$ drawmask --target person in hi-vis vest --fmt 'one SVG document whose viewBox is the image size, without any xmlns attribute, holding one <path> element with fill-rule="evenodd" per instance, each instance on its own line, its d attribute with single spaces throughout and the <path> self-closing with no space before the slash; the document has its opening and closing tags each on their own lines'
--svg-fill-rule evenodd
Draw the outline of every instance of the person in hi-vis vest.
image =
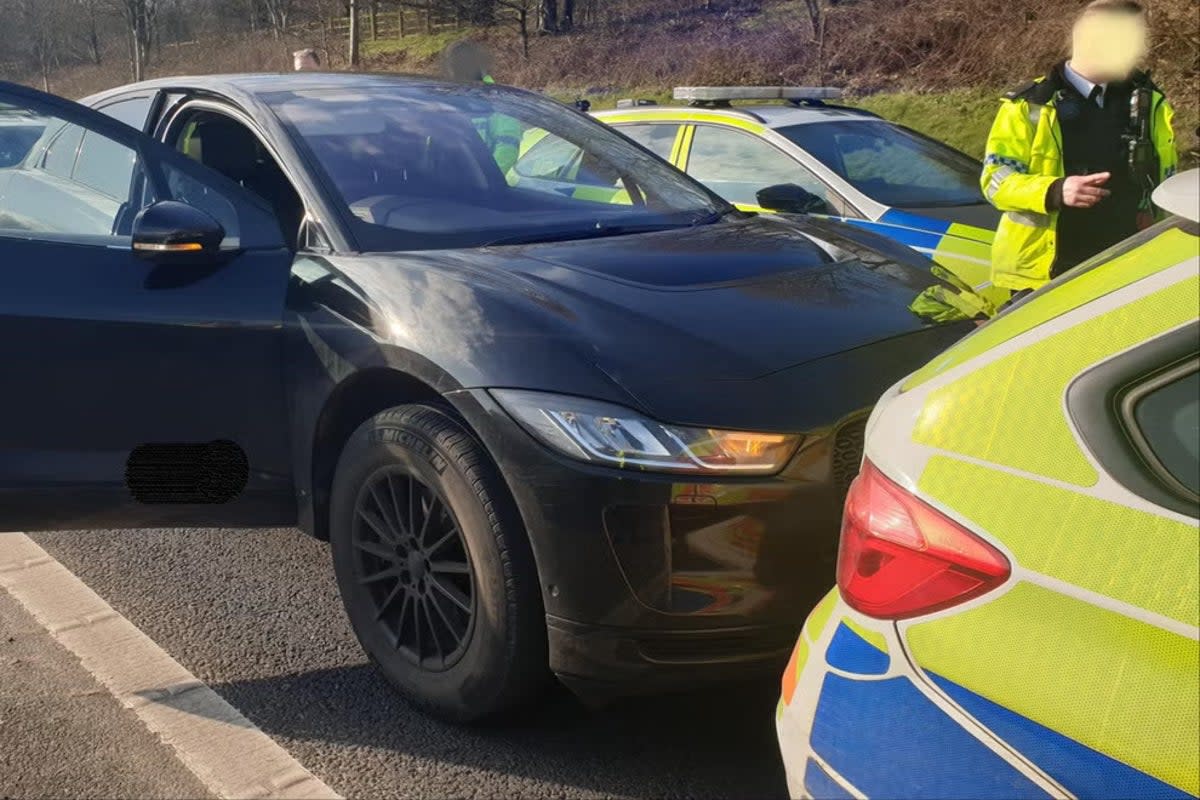
<svg viewBox="0 0 1200 800">
<path fill-rule="evenodd" d="M 1053 278 L 1151 224 L 1154 212 L 1149 198 L 1155 186 L 1176 172 L 1178 158 L 1172 126 L 1173 110 L 1163 93 L 1137 66 L 1148 50 L 1146 11 L 1135 0 L 1097 0 L 1085 7 L 1073 28 L 1071 57 L 1053 67 L 1045 76 L 1005 96 L 989 136 L 981 182 L 987 200 L 1004 213 L 992 248 L 992 283 L 1022 295 L 1043 285 Z"/>
</svg>

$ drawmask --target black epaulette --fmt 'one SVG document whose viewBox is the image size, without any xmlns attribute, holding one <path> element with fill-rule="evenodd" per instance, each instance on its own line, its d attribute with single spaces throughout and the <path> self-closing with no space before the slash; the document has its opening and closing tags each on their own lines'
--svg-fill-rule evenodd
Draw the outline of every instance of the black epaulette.
<svg viewBox="0 0 1200 800">
<path fill-rule="evenodd" d="M 1005 99 L 1014 100 L 1025 98 L 1038 86 L 1039 82 L 1037 81 L 1033 81 L 1021 87 L 1008 92 L 1004 95 Z"/>
<path fill-rule="evenodd" d="M 1152 79 L 1149 71 L 1135 71 L 1131 76 L 1129 82 L 1134 89 L 1147 88 L 1152 90 L 1161 94 L 1162 90 L 1156 85 Z"/>
<path fill-rule="evenodd" d="M 1053 97 L 1058 88 L 1055 81 L 1048 77 L 1031 82 L 1006 94 L 1005 98 L 1011 101 L 1024 100 L 1032 104 L 1041 105 L 1046 105 Z"/>
</svg>

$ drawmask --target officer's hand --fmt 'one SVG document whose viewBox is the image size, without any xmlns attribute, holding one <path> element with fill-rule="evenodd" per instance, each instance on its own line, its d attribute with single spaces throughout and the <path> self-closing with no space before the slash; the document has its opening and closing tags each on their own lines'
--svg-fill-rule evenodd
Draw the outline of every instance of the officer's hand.
<svg viewBox="0 0 1200 800">
<path fill-rule="evenodd" d="M 1108 190 L 1101 187 L 1112 177 L 1107 171 L 1083 176 L 1073 176 L 1066 178 L 1063 187 L 1063 202 L 1065 206 L 1076 208 L 1091 208 L 1112 193 Z"/>
</svg>

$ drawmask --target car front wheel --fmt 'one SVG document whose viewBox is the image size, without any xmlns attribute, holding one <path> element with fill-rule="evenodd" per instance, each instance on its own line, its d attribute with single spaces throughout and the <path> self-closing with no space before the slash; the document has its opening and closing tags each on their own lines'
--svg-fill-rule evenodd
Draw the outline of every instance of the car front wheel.
<svg viewBox="0 0 1200 800">
<path fill-rule="evenodd" d="M 543 686 L 548 674 L 545 625 L 534 558 L 516 508 L 494 464 L 477 440 L 452 415 L 431 406 L 413 405 L 392 408 L 363 423 L 346 444 L 337 466 L 331 498 L 331 546 L 336 577 L 351 625 L 363 648 L 391 682 L 416 705 L 446 720 L 473 721 L 529 702 Z"/>
</svg>

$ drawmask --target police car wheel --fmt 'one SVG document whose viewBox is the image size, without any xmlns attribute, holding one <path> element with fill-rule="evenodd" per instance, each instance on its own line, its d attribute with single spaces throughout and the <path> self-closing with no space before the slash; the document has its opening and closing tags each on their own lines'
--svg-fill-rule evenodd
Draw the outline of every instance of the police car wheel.
<svg viewBox="0 0 1200 800">
<path fill-rule="evenodd" d="M 411 405 L 390 409 L 367 421 L 350 437 L 338 462 L 331 498 L 331 547 L 337 581 L 351 625 L 362 646 L 384 674 L 412 703 L 445 720 L 466 722 L 503 712 L 530 701 L 544 686 L 548 675 L 546 633 L 538 578 L 529 544 L 514 503 L 497 469 L 476 439 L 449 413 L 429 406 Z"/>
</svg>

